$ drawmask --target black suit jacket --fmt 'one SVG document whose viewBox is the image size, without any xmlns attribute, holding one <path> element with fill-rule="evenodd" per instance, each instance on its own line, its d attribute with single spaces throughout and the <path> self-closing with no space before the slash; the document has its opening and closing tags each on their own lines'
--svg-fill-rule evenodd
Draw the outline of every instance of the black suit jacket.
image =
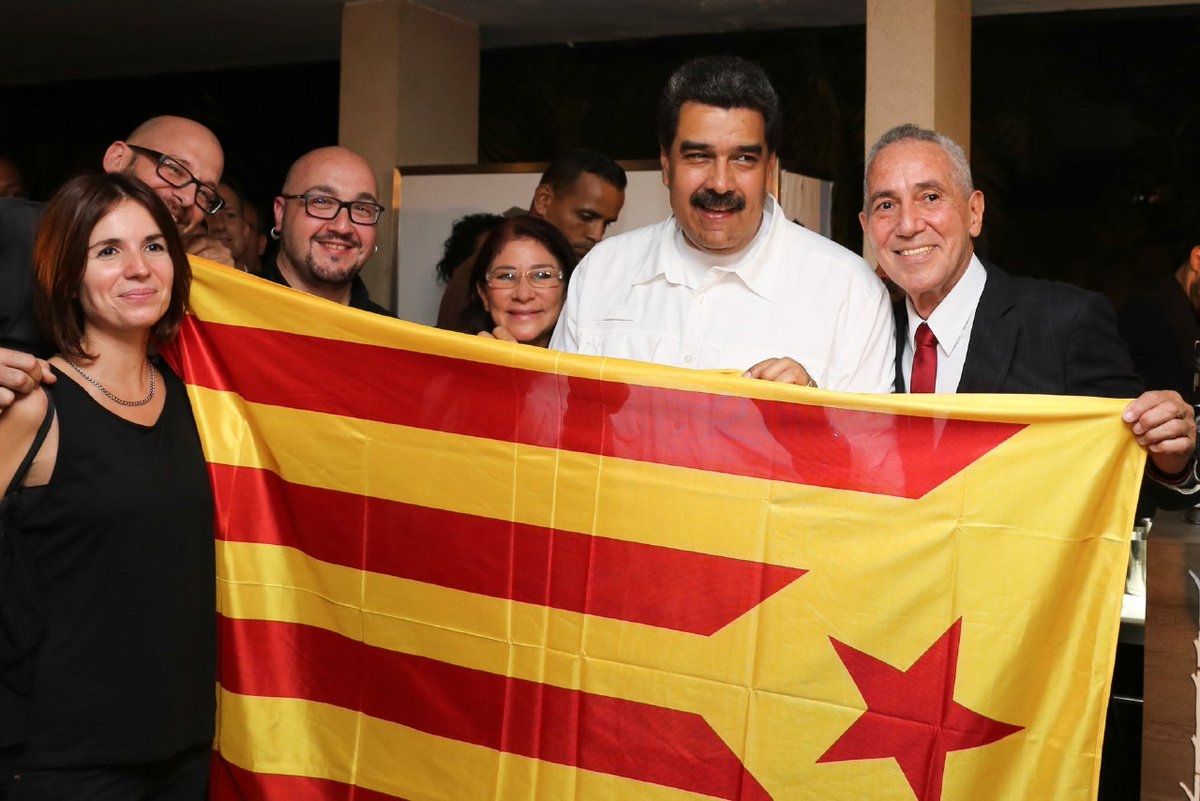
<svg viewBox="0 0 1200 801">
<path fill-rule="evenodd" d="M 1194 402 L 1195 345 L 1200 339 L 1200 317 L 1173 273 L 1165 276 L 1153 287 L 1135 297 L 1119 316 L 1120 332 L 1129 346 L 1135 368 L 1148 387 L 1177 390 L 1186 401 Z"/>
<path fill-rule="evenodd" d="M 51 355 L 55 350 L 42 335 L 35 322 L 33 307 L 33 287 L 34 281 L 32 257 L 35 234 L 45 204 L 20 199 L 2 198 L 0 202 L 0 346 L 27 351 L 43 357 Z"/>
<path fill-rule="evenodd" d="M 1044 394 L 1135 398 L 1143 389 L 1118 330 L 1115 315 L 1107 300 L 1098 294 L 1064 283 L 1012 276 L 984 261 L 987 278 L 975 315 L 958 393 Z M 904 302 L 895 305 L 897 334 L 896 391 L 906 392 L 901 368 L 908 320 Z"/>
<path fill-rule="evenodd" d="M 974 318 L 958 393 L 1038 394 L 1132 398 L 1143 392 L 1142 382 L 1135 371 L 1126 344 L 1120 336 L 1114 311 L 1104 296 L 1064 283 L 1012 276 L 984 261 L 987 278 Z M 1153 481 L 1144 480 L 1137 516 L 1153 516 L 1155 506 L 1179 510 L 1193 504 L 1198 498 L 1179 494 Z M 902 366 L 908 318 L 903 300 L 894 306 L 897 332 L 895 391 L 905 393 Z"/>
</svg>

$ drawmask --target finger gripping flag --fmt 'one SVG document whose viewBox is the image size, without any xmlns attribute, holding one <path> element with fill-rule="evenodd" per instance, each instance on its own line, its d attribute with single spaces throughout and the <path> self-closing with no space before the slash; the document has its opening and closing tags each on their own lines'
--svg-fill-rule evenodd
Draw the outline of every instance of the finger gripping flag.
<svg viewBox="0 0 1200 801">
<path fill-rule="evenodd" d="M 472 801 L 570 799 L 1053 799 L 1093 799 L 1135 496 L 1145 456 L 1120 420 L 1121 401 L 1023 396 L 856 396 L 628 362 L 583 357 L 442 332 L 345 308 L 197 260 L 190 315 L 168 357 L 187 381 L 216 495 L 220 658 L 213 790 L 215 799 Z"/>
</svg>

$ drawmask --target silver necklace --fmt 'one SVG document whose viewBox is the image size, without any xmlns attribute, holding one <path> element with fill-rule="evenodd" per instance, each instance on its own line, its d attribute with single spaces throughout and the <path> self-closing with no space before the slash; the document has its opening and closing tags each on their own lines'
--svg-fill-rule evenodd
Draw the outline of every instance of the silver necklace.
<svg viewBox="0 0 1200 801">
<path fill-rule="evenodd" d="M 107 389 L 70 359 L 64 356 L 66 363 L 88 382 L 94 386 L 107 398 L 117 404 L 128 407 L 139 407 L 149 404 L 154 398 L 156 391 L 156 375 L 152 362 L 148 362 L 150 373 L 150 379 L 149 392 L 144 399 L 131 401 L 120 398 Z"/>
</svg>

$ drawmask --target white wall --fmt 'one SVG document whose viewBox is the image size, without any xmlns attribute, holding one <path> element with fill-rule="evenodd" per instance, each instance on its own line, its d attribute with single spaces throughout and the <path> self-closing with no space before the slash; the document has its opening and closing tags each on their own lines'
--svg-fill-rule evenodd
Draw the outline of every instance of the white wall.
<svg viewBox="0 0 1200 801">
<path fill-rule="evenodd" d="M 400 190 L 397 235 L 397 314 L 402 319 L 429 325 L 435 324 L 443 287 L 437 281 L 435 267 L 454 221 L 467 214 L 482 212 L 503 213 L 511 207 L 528 208 L 535 188 L 546 164 L 532 165 L 495 165 L 439 168 L 400 168 Z M 667 191 L 662 184 L 660 170 L 650 162 L 638 162 L 636 166 L 624 163 L 629 180 L 624 207 L 617 222 L 608 230 L 611 235 L 665 219 L 670 213 Z"/>
</svg>

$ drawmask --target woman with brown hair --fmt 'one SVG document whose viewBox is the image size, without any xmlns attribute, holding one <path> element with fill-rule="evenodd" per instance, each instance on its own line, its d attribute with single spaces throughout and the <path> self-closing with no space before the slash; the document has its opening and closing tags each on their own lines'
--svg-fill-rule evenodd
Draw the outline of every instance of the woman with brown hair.
<svg viewBox="0 0 1200 801">
<path fill-rule="evenodd" d="M 485 240 L 472 267 L 471 284 L 474 290 L 464 307 L 459 330 L 504 340 L 546 347 L 562 309 L 569 279 L 578 261 L 569 243 L 559 230 L 544 220 L 526 214 L 502 221 Z"/>
<path fill-rule="evenodd" d="M 156 194 L 136 179 L 120 174 L 80 176 L 68 182 L 48 204 L 35 244 L 36 304 L 40 325 L 59 352 L 49 361 L 59 379 L 45 391 L 23 396 L 0 416 L 0 483 L 8 487 L 50 408 L 52 425 L 12 501 L 0 557 L 22 581 L 0 586 L 2 611 L 39 636 L 22 641 L 17 653 L 0 653 L 0 716 L 9 719 L 0 734 L 0 797 L 10 801 L 72 798 L 201 800 L 205 798 L 214 722 L 215 634 L 213 507 L 205 463 L 184 386 L 153 351 L 174 336 L 183 320 L 191 273 L 175 224 Z M 25 597 L 14 597 L 18 586 L 28 587 Z"/>
</svg>

